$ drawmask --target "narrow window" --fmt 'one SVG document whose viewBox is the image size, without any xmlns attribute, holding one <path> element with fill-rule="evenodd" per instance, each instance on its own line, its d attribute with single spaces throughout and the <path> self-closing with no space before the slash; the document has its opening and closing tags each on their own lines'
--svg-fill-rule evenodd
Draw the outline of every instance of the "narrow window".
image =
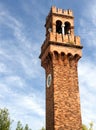
<svg viewBox="0 0 96 130">
<path fill-rule="evenodd" d="M 56 23 L 56 33 L 57 33 L 61 34 L 62 32 L 62 22 L 59 20 L 57 20 Z"/>
<path fill-rule="evenodd" d="M 59 59 L 59 55 L 57 51 L 54 51 L 55 59 L 58 60 Z"/>
<path fill-rule="evenodd" d="M 65 56 L 64 52 L 61 52 L 61 58 L 63 62 L 64 60 L 64 56 Z"/>
<path fill-rule="evenodd" d="M 65 22 L 65 35 L 68 34 L 70 34 L 70 23 L 69 22 Z"/>
</svg>

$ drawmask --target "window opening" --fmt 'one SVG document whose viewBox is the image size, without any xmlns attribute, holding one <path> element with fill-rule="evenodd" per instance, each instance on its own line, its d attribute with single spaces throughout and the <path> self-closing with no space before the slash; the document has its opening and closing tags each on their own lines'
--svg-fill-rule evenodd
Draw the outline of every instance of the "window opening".
<svg viewBox="0 0 96 130">
<path fill-rule="evenodd" d="M 60 34 L 62 33 L 62 22 L 59 20 L 57 20 L 56 23 L 56 32 Z"/>
<path fill-rule="evenodd" d="M 70 34 L 70 23 L 69 22 L 65 22 L 65 35 L 68 34 Z"/>
</svg>

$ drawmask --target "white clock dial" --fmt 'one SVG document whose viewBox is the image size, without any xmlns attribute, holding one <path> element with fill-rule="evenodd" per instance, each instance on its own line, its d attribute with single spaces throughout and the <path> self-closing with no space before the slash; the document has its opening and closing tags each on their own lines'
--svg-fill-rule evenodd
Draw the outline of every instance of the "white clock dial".
<svg viewBox="0 0 96 130">
<path fill-rule="evenodd" d="M 48 74 L 47 79 L 47 87 L 50 87 L 52 79 L 52 78 L 51 74 Z"/>
</svg>

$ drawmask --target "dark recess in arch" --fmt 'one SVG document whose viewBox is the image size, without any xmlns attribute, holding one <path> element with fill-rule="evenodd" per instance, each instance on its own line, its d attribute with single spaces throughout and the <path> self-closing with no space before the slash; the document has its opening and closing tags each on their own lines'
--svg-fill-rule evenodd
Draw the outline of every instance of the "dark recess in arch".
<svg viewBox="0 0 96 130">
<path fill-rule="evenodd" d="M 69 22 L 65 22 L 65 35 L 68 34 L 70 34 L 70 28 L 71 26 Z"/>
<path fill-rule="evenodd" d="M 56 23 L 56 33 L 57 33 L 61 34 L 62 32 L 62 22 L 59 20 L 57 20 Z"/>
</svg>

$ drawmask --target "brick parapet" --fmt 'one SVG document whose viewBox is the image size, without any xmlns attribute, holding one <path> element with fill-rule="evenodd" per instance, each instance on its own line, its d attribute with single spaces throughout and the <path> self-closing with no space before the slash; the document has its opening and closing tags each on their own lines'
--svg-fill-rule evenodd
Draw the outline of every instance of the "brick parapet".
<svg viewBox="0 0 96 130">
<path fill-rule="evenodd" d="M 52 6 L 51 11 L 52 9 L 52 13 L 60 14 L 64 15 L 73 16 L 73 11 L 69 9 L 65 10 L 64 9 L 56 8 L 56 6 Z"/>
<path fill-rule="evenodd" d="M 54 6 L 53 5 L 47 17 L 46 18 L 46 22 L 48 20 L 51 14 L 55 14 L 61 16 L 59 15 L 70 17 L 74 17 L 73 12 L 73 11 L 69 9 L 65 10 L 63 9 L 57 8 Z"/>
<path fill-rule="evenodd" d="M 47 35 L 46 39 L 43 44 L 41 48 L 42 53 L 48 46 L 51 42 L 63 44 L 61 45 L 67 45 L 65 44 L 72 46 L 76 47 L 74 46 L 78 47 L 81 47 L 82 48 L 81 42 L 80 41 L 80 37 L 79 36 L 69 35 L 71 36 L 65 35 L 64 35 L 56 33 L 51 32 Z"/>
</svg>

